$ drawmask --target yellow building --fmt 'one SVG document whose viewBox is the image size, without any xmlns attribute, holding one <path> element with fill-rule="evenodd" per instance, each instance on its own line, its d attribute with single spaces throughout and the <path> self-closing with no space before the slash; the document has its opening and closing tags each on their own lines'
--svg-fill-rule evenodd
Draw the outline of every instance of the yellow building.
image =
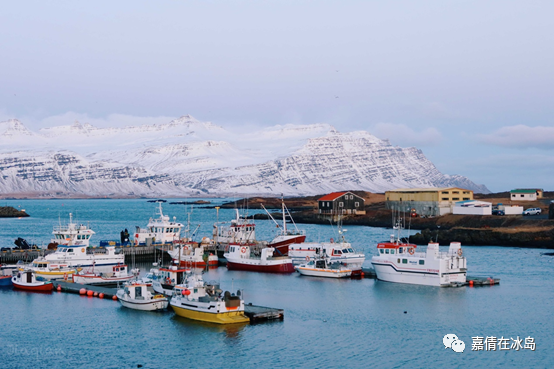
<svg viewBox="0 0 554 369">
<path fill-rule="evenodd" d="M 392 190 L 385 193 L 386 201 L 386 208 L 403 211 L 408 211 L 419 215 L 434 216 L 452 213 L 453 207 L 455 202 L 462 201 L 473 200 L 473 191 L 456 187 L 446 187 L 442 188 L 409 188 Z"/>
</svg>

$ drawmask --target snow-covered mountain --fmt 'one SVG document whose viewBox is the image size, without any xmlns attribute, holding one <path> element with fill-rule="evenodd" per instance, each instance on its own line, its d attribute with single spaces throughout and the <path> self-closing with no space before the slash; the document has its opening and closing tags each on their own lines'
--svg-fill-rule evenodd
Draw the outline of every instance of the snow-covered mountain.
<svg viewBox="0 0 554 369">
<path fill-rule="evenodd" d="M 201 122 L 188 115 L 167 123 L 111 128 L 100 128 L 77 122 L 72 125 L 44 128 L 37 132 L 30 131 L 21 122 L 14 120 L 0 123 L 0 193 L 5 195 L 27 193 L 55 196 L 87 195 L 92 196 L 170 196 L 250 194 L 268 194 L 305 195 L 344 190 L 362 190 L 377 192 L 402 187 L 458 186 L 480 192 L 489 192 L 485 186 L 476 184 L 462 176 L 441 174 L 419 149 L 397 147 L 364 131 L 341 133 L 328 124 L 276 126 L 259 130 L 228 130 L 208 122 Z"/>
</svg>

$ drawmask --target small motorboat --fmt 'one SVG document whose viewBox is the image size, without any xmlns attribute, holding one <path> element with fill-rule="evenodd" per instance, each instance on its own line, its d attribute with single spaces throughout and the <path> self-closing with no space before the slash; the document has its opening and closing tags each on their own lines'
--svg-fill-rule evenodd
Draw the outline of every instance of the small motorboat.
<svg viewBox="0 0 554 369">
<path fill-rule="evenodd" d="M 339 262 L 333 262 L 328 258 L 324 258 L 312 260 L 308 258 L 307 262 L 296 267 L 297 272 L 302 275 L 319 277 L 338 278 L 350 277 L 352 273 L 351 269 Z"/>
<path fill-rule="evenodd" d="M 12 276 L 6 276 L 0 275 L 0 287 L 3 287 L 12 286 Z"/>
<path fill-rule="evenodd" d="M 21 271 L 15 272 L 11 279 L 13 284 L 14 288 L 24 290 L 30 291 L 45 292 L 51 292 L 53 288 L 52 282 L 48 281 L 41 281 L 37 280 L 35 273 L 31 270 L 26 270 L 22 272 Z"/>
<path fill-rule="evenodd" d="M 239 290 L 236 295 L 232 294 L 227 290 L 224 294 L 216 282 L 209 283 L 205 283 L 201 275 L 188 273 L 184 283 L 175 286 L 174 293 L 170 301 L 171 306 L 177 315 L 189 319 L 220 324 L 247 323 L 251 320 L 244 313 L 244 301 Z"/>
<path fill-rule="evenodd" d="M 163 310 L 167 308 L 170 300 L 162 294 L 157 294 L 154 290 L 151 285 L 137 281 L 135 281 L 125 284 L 124 288 L 118 290 L 116 295 L 122 306 L 136 310 L 149 311 Z"/>
<path fill-rule="evenodd" d="M 23 267 L 19 267 L 19 270 L 22 271 L 27 269 L 33 271 L 37 277 L 39 277 L 45 280 L 71 280 L 71 275 L 75 274 L 82 270 L 82 268 L 76 267 L 71 268 L 66 265 L 57 265 L 56 267 L 52 267 L 49 261 L 43 258 L 37 258 L 29 265 Z"/>
<path fill-rule="evenodd" d="M 19 265 L 6 265 L 2 264 L 0 267 L 0 287 L 3 287 L 12 286 L 12 281 L 13 271 L 15 271 L 18 269 Z"/>
<path fill-rule="evenodd" d="M 120 264 L 112 267 L 112 273 L 82 273 L 72 275 L 72 281 L 75 283 L 93 285 L 114 285 L 120 283 L 129 281 L 134 278 L 136 274 L 138 274 L 137 270 L 133 270 L 133 273 L 129 273 L 128 266 L 124 264 Z"/>
</svg>

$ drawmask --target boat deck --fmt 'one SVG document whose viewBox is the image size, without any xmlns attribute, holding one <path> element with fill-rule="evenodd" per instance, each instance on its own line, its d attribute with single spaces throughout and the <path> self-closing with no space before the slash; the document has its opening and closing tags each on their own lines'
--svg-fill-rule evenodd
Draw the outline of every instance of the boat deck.
<svg viewBox="0 0 554 369">
<path fill-rule="evenodd" d="M 250 303 L 245 304 L 245 315 L 249 317 L 251 323 L 256 323 L 264 321 L 275 320 L 284 320 L 284 310 L 282 309 L 272 308 L 254 305 Z"/>
</svg>

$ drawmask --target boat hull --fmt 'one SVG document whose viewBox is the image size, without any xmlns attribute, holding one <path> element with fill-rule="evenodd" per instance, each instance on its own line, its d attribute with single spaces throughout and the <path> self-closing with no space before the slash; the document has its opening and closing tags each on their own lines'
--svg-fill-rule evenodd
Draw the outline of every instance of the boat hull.
<svg viewBox="0 0 554 369">
<path fill-rule="evenodd" d="M 0 287 L 3 286 L 11 286 L 13 285 L 12 281 L 12 277 L 10 276 L 0 276 Z"/>
<path fill-rule="evenodd" d="M 188 319 L 219 324 L 228 324 L 245 323 L 249 323 L 250 319 L 246 316 L 245 316 L 243 311 L 235 311 L 220 313 L 211 313 L 192 310 L 181 307 L 171 304 L 171 306 L 177 315 Z"/>
<path fill-rule="evenodd" d="M 110 278 L 104 278 L 96 276 L 77 275 L 73 275 L 71 280 L 75 283 L 90 285 L 114 285 L 118 283 L 122 283 L 130 280 L 135 277 L 132 275 L 126 277 Z"/>
<path fill-rule="evenodd" d="M 51 282 L 47 282 L 39 284 L 21 284 L 12 280 L 14 288 L 22 290 L 40 292 L 51 292 L 53 288 L 53 284 Z"/>
<path fill-rule="evenodd" d="M 256 264 L 238 263 L 227 260 L 227 268 L 230 270 L 239 270 L 260 272 L 271 273 L 293 273 L 295 270 L 291 260 L 289 263 L 272 264 L 264 264 L 266 265 Z"/>
<path fill-rule="evenodd" d="M 341 270 L 325 269 L 321 269 L 302 267 L 296 267 L 299 274 L 307 276 L 319 277 L 334 278 L 344 278 L 352 276 L 352 270 Z"/>
<path fill-rule="evenodd" d="M 207 266 L 211 268 L 216 267 L 218 266 L 219 262 L 216 256 L 215 259 L 210 260 L 209 259 L 207 263 L 204 261 L 181 260 L 180 262 L 180 266 L 183 267 L 201 267 L 203 268 Z M 176 260 L 172 260 L 176 263 L 178 261 Z"/>
<path fill-rule="evenodd" d="M 389 264 L 372 262 L 373 266 L 374 267 L 377 279 L 383 281 L 397 283 L 423 285 L 439 287 L 448 287 L 456 283 L 464 283 L 466 278 L 466 272 L 443 273 L 442 275 L 438 273 L 427 273 L 423 271 L 412 271 L 398 270 Z"/>
<path fill-rule="evenodd" d="M 121 305 L 127 308 L 144 311 L 150 311 L 163 310 L 168 308 L 169 302 L 167 298 L 150 300 L 145 301 L 131 300 L 126 300 L 119 298 Z"/>
<path fill-rule="evenodd" d="M 289 236 L 291 237 L 281 241 L 280 241 L 268 244 L 268 247 L 272 247 L 276 249 L 275 250 L 273 254 L 275 256 L 287 256 L 289 251 L 289 245 L 293 244 L 297 244 L 304 243 L 307 236 L 303 235 L 297 235 L 295 236 Z"/>
</svg>

